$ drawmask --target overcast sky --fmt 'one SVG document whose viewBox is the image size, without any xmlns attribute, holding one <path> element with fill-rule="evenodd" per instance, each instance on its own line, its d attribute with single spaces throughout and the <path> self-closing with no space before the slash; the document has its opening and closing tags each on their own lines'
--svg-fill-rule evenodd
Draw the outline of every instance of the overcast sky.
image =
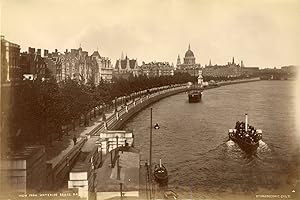
<svg viewBox="0 0 300 200">
<path fill-rule="evenodd" d="M 53 51 L 56 47 L 61 53 L 68 49 L 81 47 L 91 53 L 98 48 L 100 55 L 110 57 L 115 64 L 115 59 L 120 57 L 122 52 L 132 58 L 137 58 L 140 65 L 142 61 L 167 61 L 175 64 L 178 54 L 182 59 L 190 43 L 198 63 L 205 66 L 211 58 L 213 64 L 224 64 L 232 60 L 233 55 L 238 63 L 242 59 L 247 66 L 272 67 L 293 64 L 299 65 L 300 29 L 300 0 L 154 0 L 2 0 L 1 11 L 1 32 L 7 40 L 21 45 L 22 51 L 26 51 L 29 46 Z"/>
</svg>

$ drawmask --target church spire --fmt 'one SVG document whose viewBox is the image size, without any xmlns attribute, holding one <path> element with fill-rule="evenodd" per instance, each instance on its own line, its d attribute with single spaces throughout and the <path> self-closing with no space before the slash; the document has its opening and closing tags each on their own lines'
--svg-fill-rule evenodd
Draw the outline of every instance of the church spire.
<svg viewBox="0 0 300 200">
<path fill-rule="evenodd" d="M 182 64 L 181 63 L 179 54 L 178 53 L 177 64 L 178 65 Z"/>
<path fill-rule="evenodd" d="M 124 58 L 123 51 L 121 55 L 121 60 L 125 59 Z"/>
<path fill-rule="evenodd" d="M 190 49 L 190 43 L 188 49 L 189 51 Z"/>
<path fill-rule="evenodd" d="M 233 59 L 232 64 L 234 64 L 234 56 Z"/>
<path fill-rule="evenodd" d="M 210 66 L 212 66 L 211 61 L 211 60 L 210 58 L 209 65 Z"/>
</svg>

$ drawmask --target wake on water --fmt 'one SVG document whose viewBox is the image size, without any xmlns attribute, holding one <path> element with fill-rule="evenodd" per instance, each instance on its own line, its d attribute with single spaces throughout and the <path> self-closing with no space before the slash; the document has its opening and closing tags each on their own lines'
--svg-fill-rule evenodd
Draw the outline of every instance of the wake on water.
<svg viewBox="0 0 300 200">
<path fill-rule="evenodd" d="M 256 151 L 252 154 L 247 154 L 242 150 L 240 148 L 234 141 L 230 140 L 228 140 L 227 142 L 226 140 L 225 147 L 227 152 L 232 155 L 243 155 L 241 156 L 251 160 L 248 161 L 252 161 L 254 157 L 255 159 L 256 157 L 259 161 L 260 160 L 264 157 L 261 157 L 266 153 L 270 153 L 271 151 L 271 150 L 267 144 L 264 141 L 260 140 L 259 142 L 259 146 Z"/>
<path fill-rule="evenodd" d="M 265 162 L 264 158 L 266 153 L 270 153 L 271 151 L 271 150 L 267 144 L 264 141 L 260 140 L 259 142 L 259 146 L 256 151 L 252 154 L 248 154 L 243 151 L 234 141 L 230 140 L 229 140 L 227 141 L 226 141 L 224 146 L 225 146 L 228 156 L 229 156 L 234 159 L 240 160 L 241 159 L 245 161 L 246 162 L 245 165 L 250 166 L 256 165 L 258 164 L 260 165 Z"/>
<path fill-rule="evenodd" d="M 229 147 L 233 147 L 235 145 L 234 141 L 230 140 L 229 139 L 226 143 L 227 146 Z"/>
<path fill-rule="evenodd" d="M 269 148 L 269 147 L 264 141 L 260 140 L 259 141 L 259 146 L 257 150 L 260 152 L 268 152 L 272 150 Z"/>
<path fill-rule="evenodd" d="M 271 149 L 269 147 L 264 141 L 260 140 L 259 141 L 259 147 L 257 149 L 258 151 L 263 152 L 267 151 L 271 151 Z M 229 140 L 225 143 L 228 148 L 232 148 L 236 146 L 234 141 L 230 140 Z"/>
</svg>

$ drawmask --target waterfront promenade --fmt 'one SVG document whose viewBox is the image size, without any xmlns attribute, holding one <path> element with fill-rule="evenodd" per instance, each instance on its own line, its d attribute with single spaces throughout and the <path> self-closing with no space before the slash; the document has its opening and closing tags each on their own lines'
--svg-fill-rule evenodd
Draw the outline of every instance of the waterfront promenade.
<svg viewBox="0 0 300 200">
<path fill-rule="evenodd" d="M 77 139 L 77 143 L 81 141 L 83 137 L 86 137 L 90 135 L 95 135 L 97 132 L 105 130 L 104 126 L 104 122 L 102 116 L 99 116 L 90 121 L 91 125 L 87 127 L 77 127 L 76 131 L 71 131 L 63 137 L 62 141 L 54 141 L 52 145 L 48 149 L 47 154 L 48 161 L 55 164 L 61 160 L 67 153 L 71 151 L 74 146 L 73 137 L 74 135 Z M 127 103 L 127 110 L 132 109 L 135 105 L 145 101 L 162 93 L 168 92 L 170 90 L 164 90 L 163 88 L 159 88 L 161 91 L 153 93 L 149 95 L 145 95 L 141 97 L 136 98 L 128 102 Z M 105 111 L 106 120 L 108 127 L 108 131 L 110 128 L 114 128 L 114 126 L 110 126 L 117 120 L 115 108 Z M 124 114 L 126 113 L 126 106 L 124 105 L 117 106 L 118 114 L 120 117 Z M 120 118 L 121 122 L 124 118 Z M 185 87 L 181 85 L 180 87 Z M 170 88 L 173 89 L 175 88 Z"/>
<path fill-rule="evenodd" d="M 96 130 L 101 131 L 99 130 L 104 130 L 104 122 L 102 118 L 102 116 L 98 116 L 90 121 L 91 125 L 87 127 L 79 127 L 75 130 L 70 131 L 66 136 L 65 134 L 62 140 L 63 141 L 54 141 L 51 147 L 48 147 L 47 154 L 48 161 L 55 164 L 61 160 L 67 153 L 71 151 L 74 146 L 73 140 L 72 139 L 74 135 L 77 139 L 77 143 L 78 142 L 84 137 L 93 134 L 95 134 Z M 260 78 L 255 78 L 253 79 L 246 79 L 230 81 L 226 81 L 218 82 L 219 86 L 231 84 L 235 84 L 240 83 L 252 81 L 258 81 L 259 79 Z M 106 110 L 105 115 L 108 121 L 113 118 L 113 117 L 115 113 L 115 109 L 111 109 L 107 111 Z M 127 103 L 129 108 L 131 108 L 133 103 L 136 102 L 143 101 L 144 97 L 140 98 L 137 98 L 128 102 Z M 126 110 L 126 109 L 124 105 L 119 105 L 117 108 L 118 112 L 119 110 L 119 115 L 125 114 Z M 151 93 L 150 98 L 156 96 L 156 94 L 152 94 Z M 206 88 L 210 90 L 210 87 Z"/>
<path fill-rule="evenodd" d="M 89 134 L 97 127 L 101 124 L 103 123 L 103 121 L 102 116 L 98 116 L 90 121 L 90 126 L 86 127 L 82 127 L 82 126 L 76 128 L 76 130 L 72 130 L 66 135 L 64 135 L 63 139 L 60 141 L 53 141 L 52 145 L 51 146 L 47 148 L 47 154 L 48 162 L 52 162 L 55 166 L 66 154 L 70 152 L 75 145 L 74 146 L 73 137 L 75 136 L 77 140 L 77 144 L 78 143 L 85 137 Z M 114 114 L 114 110 L 112 109 L 105 113 L 105 114 L 107 118 L 109 118 Z M 120 110 L 121 106 L 119 106 Z"/>
<path fill-rule="evenodd" d="M 149 94 L 143 96 L 139 98 L 134 99 L 131 101 L 127 102 L 127 105 L 118 106 L 117 111 L 113 110 L 112 112 L 106 113 L 106 120 L 98 119 L 92 126 L 87 128 L 82 132 L 78 134 L 81 139 L 79 139 L 76 145 L 72 144 L 72 141 L 69 141 L 69 146 L 52 159 L 47 161 L 47 175 L 48 183 L 49 187 L 53 189 L 57 188 L 65 182 L 65 178 L 62 179 L 62 177 L 67 177 L 68 172 L 71 170 L 76 161 L 76 157 L 80 154 L 81 149 L 91 148 L 96 147 L 95 143 L 87 142 L 92 138 L 96 136 L 102 131 L 107 130 L 117 129 L 121 127 L 128 119 L 141 110 L 146 106 L 147 106 L 154 102 L 171 95 L 186 91 L 187 89 L 186 85 L 175 85 L 171 87 L 167 86 L 167 87 L 156 88 L 150 90 Z M 91 145 L 93 147 L 86 147 Z"/>
<path fill-rule="evenodd" d="M 101 118 L 94 120 L 93 125 L 89 127 L 84 129 L 82 132 L 78 133 L 78 143 L 84 139 L 81 147 L 77 147 L 72 144 L 72 141 L 69 141 L 69 146 L 52 159 L 47 161 L 47 163 L 50 163 L 54 171 L 50 172 L 57 175 L 62 173 L 60 171 L 64 171 L 68 173 L 71 168 L 65 169 L 64 165 L 71 165 L 75 164 L 75 157 L 79 155 L 73 151 L 80 151 L 81 148 L 89 148 L 85 145 L 90 145 L 94 146 L 97 144 L 91 144 L 90 142 L 86 142 L 92 137 L 98 135 L 99 132 L 106 130 L 115 130 L 119 128 L 131 117 L 140 111 L 145 107 L 161 99 L 178 93 L 187 91 L 188 89 L 186 85 L 177 85 L 176 87 L 172 87 L 158 88 L 157 91 L 139 98 L 134 99 L 123 106 L 118 106 L 118 111 L 116 112 L 113 110 L 106 114 L 106 119 L 105 123 Z M 256 80 L 250 80 L 243 80 L 240 82 L 251 81 L 258 81 Z M 70 160 L 73 160 L 74 162 L 70 163 Z M 72 133 L 69 134 L 72 136 Z M 56 171 L 57 168 L 59 171 Z"/>
</svg>

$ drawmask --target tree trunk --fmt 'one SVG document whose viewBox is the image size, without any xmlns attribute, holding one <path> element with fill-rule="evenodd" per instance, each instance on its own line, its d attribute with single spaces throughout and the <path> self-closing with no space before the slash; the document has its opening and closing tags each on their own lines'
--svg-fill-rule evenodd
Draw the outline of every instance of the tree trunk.
<svg viewBox="0 0 300 200">
<path fill-rule="evenodd" d="M 50 144 L 49 135 L 47 133 L 47 124 L 45 120 L 42 124 L 42 136 L 43 138 L 41 139 L 45 141 L 43 141 L 46 146 L 49 146 Z"/>
<path fill-rule="evenodd" d="M 88 118 L 87 114 L 88 116 L 87 112 L 85 115 L 84 113 L 84 126 L 87 127 L 89 123 Z"/>
<path fill-rule="evenodd" d="M 57 129 L 59 135 L 58 140 L 61 141 L 62 139 L 62 130 L 61 125 L 58 125 L 56 129 Z"/>
<path fill-rule="evenodd" d="M 42 136 L 43 132 L 42 127 L 42 123 L 40 123 L 37 125 L 38 129 L 36 136 L 36 138 L 39 144 L 42 145 L 43 143 L 42 144 L 42 139 L 43 137 Z"/>
<path fill-rule="evenodd" d="M 67 137 L 69 134 L 68 135 L 69 131 L 68 126 L 67 124 L 66 128 L 63 129 L 64 132 L 62 133 L 65 134 Z"/>
<path fill-rule="evenodd" d="M 73 119 L 72 121 L 73 131 L 75 131 L 76 127 L 76 123 L 75 125 L 76 121 L 76 119 Z"/>
<path fill-rule="evenodd" d="M 45 124 L 43 123 L 41 123 L 41 132 L 40 137 L 41 135 L 40 139 L 41 143 L 42 144 L 46 145 L 47 143 L 47 137 L 45 129 Z"/>
<path fill-rule="evenodd" d="M 99 108 L 99 112 L 98 115 L 101 116 L 104 111 L 105 108 L 103 106 L 100 110 Z"/>
<path fill-rule="evenodd" d="M 52 137 L 52 133 L 50 131 L 49 138 L 49 146 L 52 146 L 52 139 L 53 141 Z"/>
</svg>

